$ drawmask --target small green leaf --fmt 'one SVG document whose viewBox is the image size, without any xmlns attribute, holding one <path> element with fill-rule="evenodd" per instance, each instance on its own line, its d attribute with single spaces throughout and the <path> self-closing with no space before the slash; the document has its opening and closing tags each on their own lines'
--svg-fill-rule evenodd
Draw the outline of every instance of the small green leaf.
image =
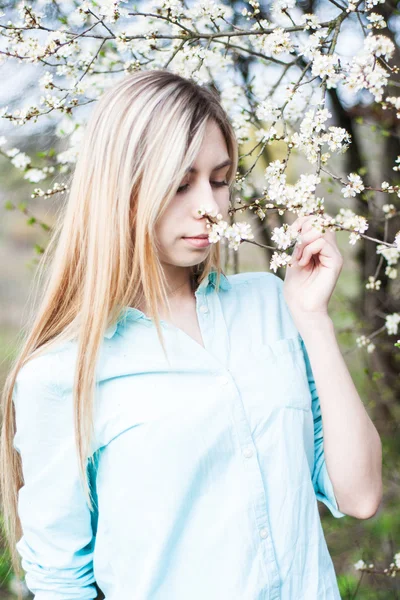
<svg viewBox="0 0 400 600">
<path fill-rule="evenodd" d="M 31 225 L 35 223 L 36 222 L 36 218 L 32 216 L 33 217 L 28 218 L 26 222 L 27 222 L 28 225 Z"/>
<path fill-rule="evenodd" d="M 26 202 L 22 202 L 17 205 L 20 210 L 23 211 L 26 209 L 27 205 L 27 203 Z"/>
<path fill-rule="evenodd" d="M 373 381 L 377 381 L 383 378 L 385 374 L 379 371 L 374 371 L 372 375 L 372 379 Z"/>
<path fill-rule="evenodd" d="M 4 208 L 7 210 L 12 210 L 16 207 L 15 206 L 11 201 L 6 201 L 4 205 Z"/>
</svg>

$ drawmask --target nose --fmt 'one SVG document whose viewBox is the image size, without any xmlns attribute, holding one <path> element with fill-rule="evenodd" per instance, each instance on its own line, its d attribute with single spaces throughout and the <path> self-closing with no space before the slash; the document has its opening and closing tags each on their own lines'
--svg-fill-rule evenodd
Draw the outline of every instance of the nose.
<svg viewBox="0 0 400 600">
<path fill-rule="evenodd" d="M 216 216 L 220 211 L 221 213 L 221 208 L 216 200 L 214 195 L 215 193 L 210 183 L 206 183 L 200 190 L 199 188 L 199 193 L 196 197 L 194 201 L 194 213 L 199 219 L 206 218 L 205 215 L 198 214 L 201 207 L 211 214 L 210 215 Z"/>
</svg>

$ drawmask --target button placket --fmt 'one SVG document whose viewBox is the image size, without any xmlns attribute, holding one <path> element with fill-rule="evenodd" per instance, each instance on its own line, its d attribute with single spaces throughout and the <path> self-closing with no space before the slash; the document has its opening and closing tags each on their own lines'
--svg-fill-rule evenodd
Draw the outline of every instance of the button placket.
<svg viewBox="0 0 400 600">
<path fill-rule="evenodd" d="M 229 333 L 226 325 L 222 308 L 218 293 L 211 286 L 207 286 L 200 289 L 196 290 L 196 308 L 204 342 L 210 355 L 211 355 L 219 362 L 221 367 L 228 367 L 229 363 L 230 350 Z"/>
<path fill-rule="evenodd" d="M 280 597 L 280 590 L 281 582 L 277 565 L 277 559 L 269 525 L 268 509 L 265 489 L 259 462 L 256 457 L 257 453 L 253 443 L 254 442 L 245 409 L 241 397 L 239 389 L 238 393 L 231 396 L 233 417 L 235 421 L 236 429 L 244 463 L 244 472 L 246 476 L 248 488 L 251 492 L 252 502 L 254 510 L 256 528 L 254 533 L 258 538 L 264 560 L 265 570 L 265 575 L 268 581 L 268 598 L 271 600 L 278 600 Z M 235 380 L 232 378 L 232 385 L 235 386 Z"/>
</svg>

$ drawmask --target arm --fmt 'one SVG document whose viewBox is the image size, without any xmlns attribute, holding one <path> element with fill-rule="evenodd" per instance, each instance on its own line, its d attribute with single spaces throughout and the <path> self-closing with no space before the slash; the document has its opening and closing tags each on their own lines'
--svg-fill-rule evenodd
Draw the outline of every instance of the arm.
<svg viewBox="0 0 400 600">
<path fill-rule="evenodd" d="M 376 513 L 382 497 L 382 449 L 379 435 L 361 401 L 341 353 L 336 338 L 333 324 L 328 313 L 328 305 L 342 268 L 344 261 L 336 242 L 335 230 L 325 229 L 319 218 L 314 228 L 315 214 L 297 218 L 291 226 L 293 231 L 301 232 L 301 245 L 297 239 L 295 252 L 291 258 L 290 268 L 286 270 L 284 283 L 281 287 L 293 320 L 306 346 L 313 372 L 320 401 L 324 433 L 324 442 L 326 463 L 341 510 L 350 515 L 359 518 L 368 518 Z"/>
<path fill-rule="evenodd" d="M 345 516 L 345 514 L 339 510 L 338 504 L 327 468 L 325 459 L 324 444 L 324 437 L 320 403 L 311 366 L 306 348 L 302 339 L 301 343 L 306 367 L 307 378 L 312 400 L 312 408 L 314 431 L 314 465 L 312 473 L 312 482 L 317 499 L 325 504 L 329 509 L 332 515 L 337 518 Z"/>
<path fill-rule="evenodd" d="M 359 396 L 338 346 L 332 321 L 329 317 L 313 319 L 302 327 L 302 338 L 306 346 L 320 400 L 324 434 L 325 460 L 341 511 L 358 518 L 369 518 L 377 512 L 382 496 L 382 450 L 379 434 L 369 417 Z M 317 444 L 319 436 L 317 428 Z"/>
<path fill-rule="evenodd" d="M 57 383 L 57 376 L 61 364 L 57 355 L 44 355 L 31 360 L 19 371 L 13 395 L 16 417 L 16 431 L 14 446 L 21 456 L 24 484 L 19 491 L 18 508 L 23 534 L 16 547 L 22 559 L 21 565 L 26 572 L 26 584 L 35 595 L 36 600 L 65 600 L 74 599 L 85 600 L 97 598 L 92 561 L 95 540 L 91 523 L 91 514 L 86 502 L 79 478 L 74 439 L 72 403 L 69 398 L 63 395 Z"/>
</svg>

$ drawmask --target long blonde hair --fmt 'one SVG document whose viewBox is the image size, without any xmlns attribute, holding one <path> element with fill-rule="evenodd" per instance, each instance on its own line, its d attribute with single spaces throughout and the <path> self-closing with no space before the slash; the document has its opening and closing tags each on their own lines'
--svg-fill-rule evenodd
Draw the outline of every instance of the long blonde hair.
<svg viewBox="0 0 400 600">
<path fill-rule="evenodd" d="M 20 457 L 13 444 L 16 431 L 13 391 L 18 372 L 28 360 L 49 350 L 57 344 L 77 339 L 77 354 L 73 390 L 74 429 L 80 473 L 89 507 L 94 510 L 87 472 L 87 461 L 91 459 L 91 438 L 93 434 L 93 408 L 96 385 L 95 368 L 100 347 L 106 328 L 118 321 L 125 307 L 138 305 L 143 299 L 154 319 L 159 339 L 165 352 L 157 305 L 169 306 L 162 270 L 156 251 L 154 228 L 200 149 L 206 126 L 210 119 L 218 124 L 223 134 L 232 163 L 227 175 L 231 194 L 237 168 L 237 143 L 234 131 L 215 91 L 166 70 L 159 69 L 133 73 L 126 76 L 106 91 L 97 103 L 88 121 L 70 186 L 69 196 L 38 267 L 39 281 L 46 269 L 46 279 L 36 293 L 40 301 L 6 380 L 2 396 L 1 467 L 1 487 L 5 533 L 10 548 L 12 564 L 16 574 L 21 574 L 20 562 L 15 546 L 22 533 L 17 510 L 18 491 L 24 485 Z M 217 290 L 221 271 L 219 244 L 212 244 L 206 260 L 196 267 L 197 285 L 207 276 L 212 268 L 217 269 Z"/>
</svg>

